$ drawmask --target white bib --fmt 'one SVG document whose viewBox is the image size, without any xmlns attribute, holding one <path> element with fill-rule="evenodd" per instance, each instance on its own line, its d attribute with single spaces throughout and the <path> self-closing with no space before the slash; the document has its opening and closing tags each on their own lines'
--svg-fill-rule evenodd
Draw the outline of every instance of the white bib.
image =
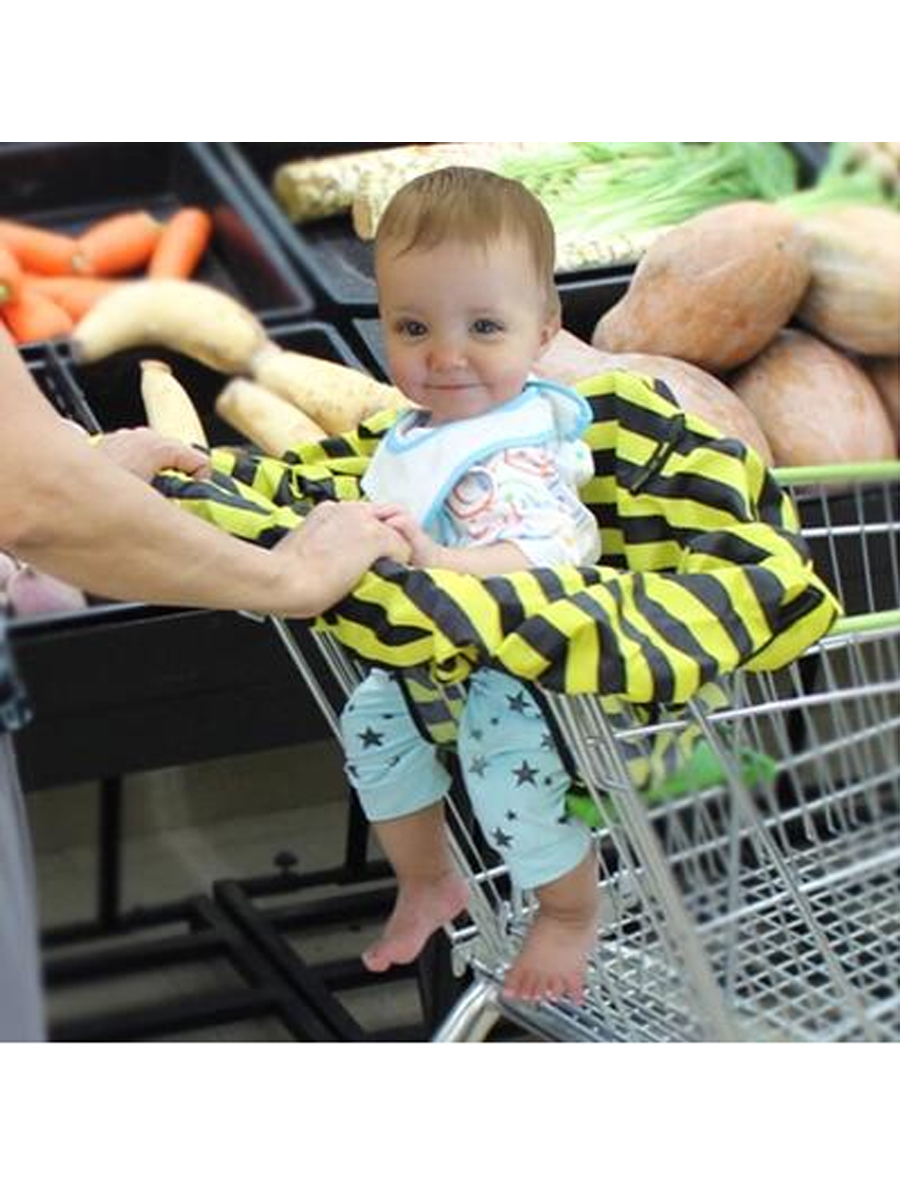
<svg viewBox="0 0 900 1200">
<path fill-rule="evenodd" d="M 426 531 L 432 532 L 442 505 L 455 485 L 470 468 L 504 449 L 553 443 L 560 447 L 579 440 L 593 419 L 589 403 L 576 392 L 551 381 L 531 380 L 517 397 L 481 415 L 436 426 L 422 424 L 423 414 L 415 411 L 403 415 L 382 440 L 362 481 L 362 490 L 373 502 L 402 504 Z"/>
</svg>

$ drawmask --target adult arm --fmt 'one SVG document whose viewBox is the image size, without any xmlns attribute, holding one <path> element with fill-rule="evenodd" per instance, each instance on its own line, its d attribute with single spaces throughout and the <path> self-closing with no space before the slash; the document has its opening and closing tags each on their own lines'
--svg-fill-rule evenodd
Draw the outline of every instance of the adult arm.
<svg viewBox="0 0 900 1200">
<path fill-rule="evenodd" d="M 378 556 L 405 556 L 405 542 L 375 517 L 368 504 L 330 505 L 269 551 L 245 544 L 182 512 L 95 447 L 57 415 L 36 386 L 4 329 L 0 331 L 0 544 L 23 559 L 86 590 L 116 599 L 310 616 L 330 606 L 350 588 Z"/>
</svg>

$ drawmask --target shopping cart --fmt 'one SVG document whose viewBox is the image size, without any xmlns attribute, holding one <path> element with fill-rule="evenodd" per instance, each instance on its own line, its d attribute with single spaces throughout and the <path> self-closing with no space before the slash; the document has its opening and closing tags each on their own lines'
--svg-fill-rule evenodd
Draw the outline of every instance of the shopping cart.
<svg viewBox="0 0 900 1200">
<path fill-rule="evenodd" d="M 456 973 L 471 972 L 472 982 L 435 1035 L 439 1041 L 484 1039 L 501 1016 L 539 1037 L 557 1040 L 900 1040 L 900 574 L 898 552 L 900 463 L 776 472 L 781 487 L 791 492 L 819 572 L 840 597 L 846 614 L 825 638 L 788 667 L 767 673 L 740 671 L 721 681 L 714 703 L 701 696 L 675 710 L 655 709 L 654 722 L 622 705 L 613 718 L 594 697 L 542 692 L 573 762 L 595 825 L 601 914 L 583 1004 L 557 1000 L 525 1005 L 502 997 L 502 978 L 535 913 L 535 897 L 512 886 L 505 869 L 471 824 L 464 798 L 448 797 L 452 852 L 471 885 L 467 917 L 447 929 Z M 340 707 L 365 671 L 329 634 L 314 635 L 319 663 L 301 650 L 288 625 L 275 620 L 279 635 L 338 737 Z M 661 740 L 693 747 L 683 783 L 652 794 L 636 782 L 634 763 L 654 758 Z"/>
</svg>

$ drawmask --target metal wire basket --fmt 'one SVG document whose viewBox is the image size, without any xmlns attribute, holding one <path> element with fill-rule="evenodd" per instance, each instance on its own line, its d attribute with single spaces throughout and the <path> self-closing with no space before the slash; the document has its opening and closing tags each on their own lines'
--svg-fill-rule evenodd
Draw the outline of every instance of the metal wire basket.
<svg viewBox="0 0 900 1200">
<path fill-rule="evenodd" d="M 468 915 L 448 930 L 457 971 L 471 971 L 472 983 L 436 1034 L 436 1041 L 483 1039 L 501 1015 L 538 1036 L 558 1040 L 900 1040 L 900 601 L 898 463 L 775 472 L 781 484 L 792 493 L 819 571 L 839 596 L 847 614 L 820 643 L 783 670 L 765 673 L 741 671 L 722 681 L 715 704 L 698 699 L 676 711 L 656 713 L 653 724 L 626 709 L 613 721 L 594 697 L 543 693 L 594 808 L 601 914 L 582 1005 L 559 1000 L 528 1004 L 504 999 L 500 984 L 535 912 L 535 898 L 512 887 L 504 867 L 474 831 L 465 811 L 449 798 L 452 850 L 471 887 Z M 629 769 L 636 755 L 651 755 L 660 737 L 676 738 L 689 731 L 714 766 L 686 789 L 650 803 Z M 312 667 L 283 621 L 277 631 L 337 734 L 340 697 L 354 689 L 363 672 L 327 635 L 315 638 L 334 689 L 323 687 L 321 666 Z"/>
</svg>

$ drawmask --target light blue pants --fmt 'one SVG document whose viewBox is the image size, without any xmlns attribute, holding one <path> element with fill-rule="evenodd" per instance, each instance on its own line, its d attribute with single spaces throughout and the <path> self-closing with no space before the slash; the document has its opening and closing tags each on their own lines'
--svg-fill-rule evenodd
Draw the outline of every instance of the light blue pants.
<svg viewBox="0 0 900 1200">
<path fill-rule="evenodd" d="M 507 864 L 514 884 L 531 889 L 559 878 L 580 864 L 588 852 L 591 838 L 585 825 L 567 815 L 566 796 L 571 782 L 540 709 L 525 687 L 500 671 L 481 670 L 473 674 L 457 740 L 462 775 L 475 814 L 487 840 Z M 451 780 L 433 745 L 417 730 L 399 684 L 383 671 L 375 669 L 355 691 L 341 716 L 348 777 L 369 820 L 375 823 L 412 814 L 443 798 Z"/>
</svg>

